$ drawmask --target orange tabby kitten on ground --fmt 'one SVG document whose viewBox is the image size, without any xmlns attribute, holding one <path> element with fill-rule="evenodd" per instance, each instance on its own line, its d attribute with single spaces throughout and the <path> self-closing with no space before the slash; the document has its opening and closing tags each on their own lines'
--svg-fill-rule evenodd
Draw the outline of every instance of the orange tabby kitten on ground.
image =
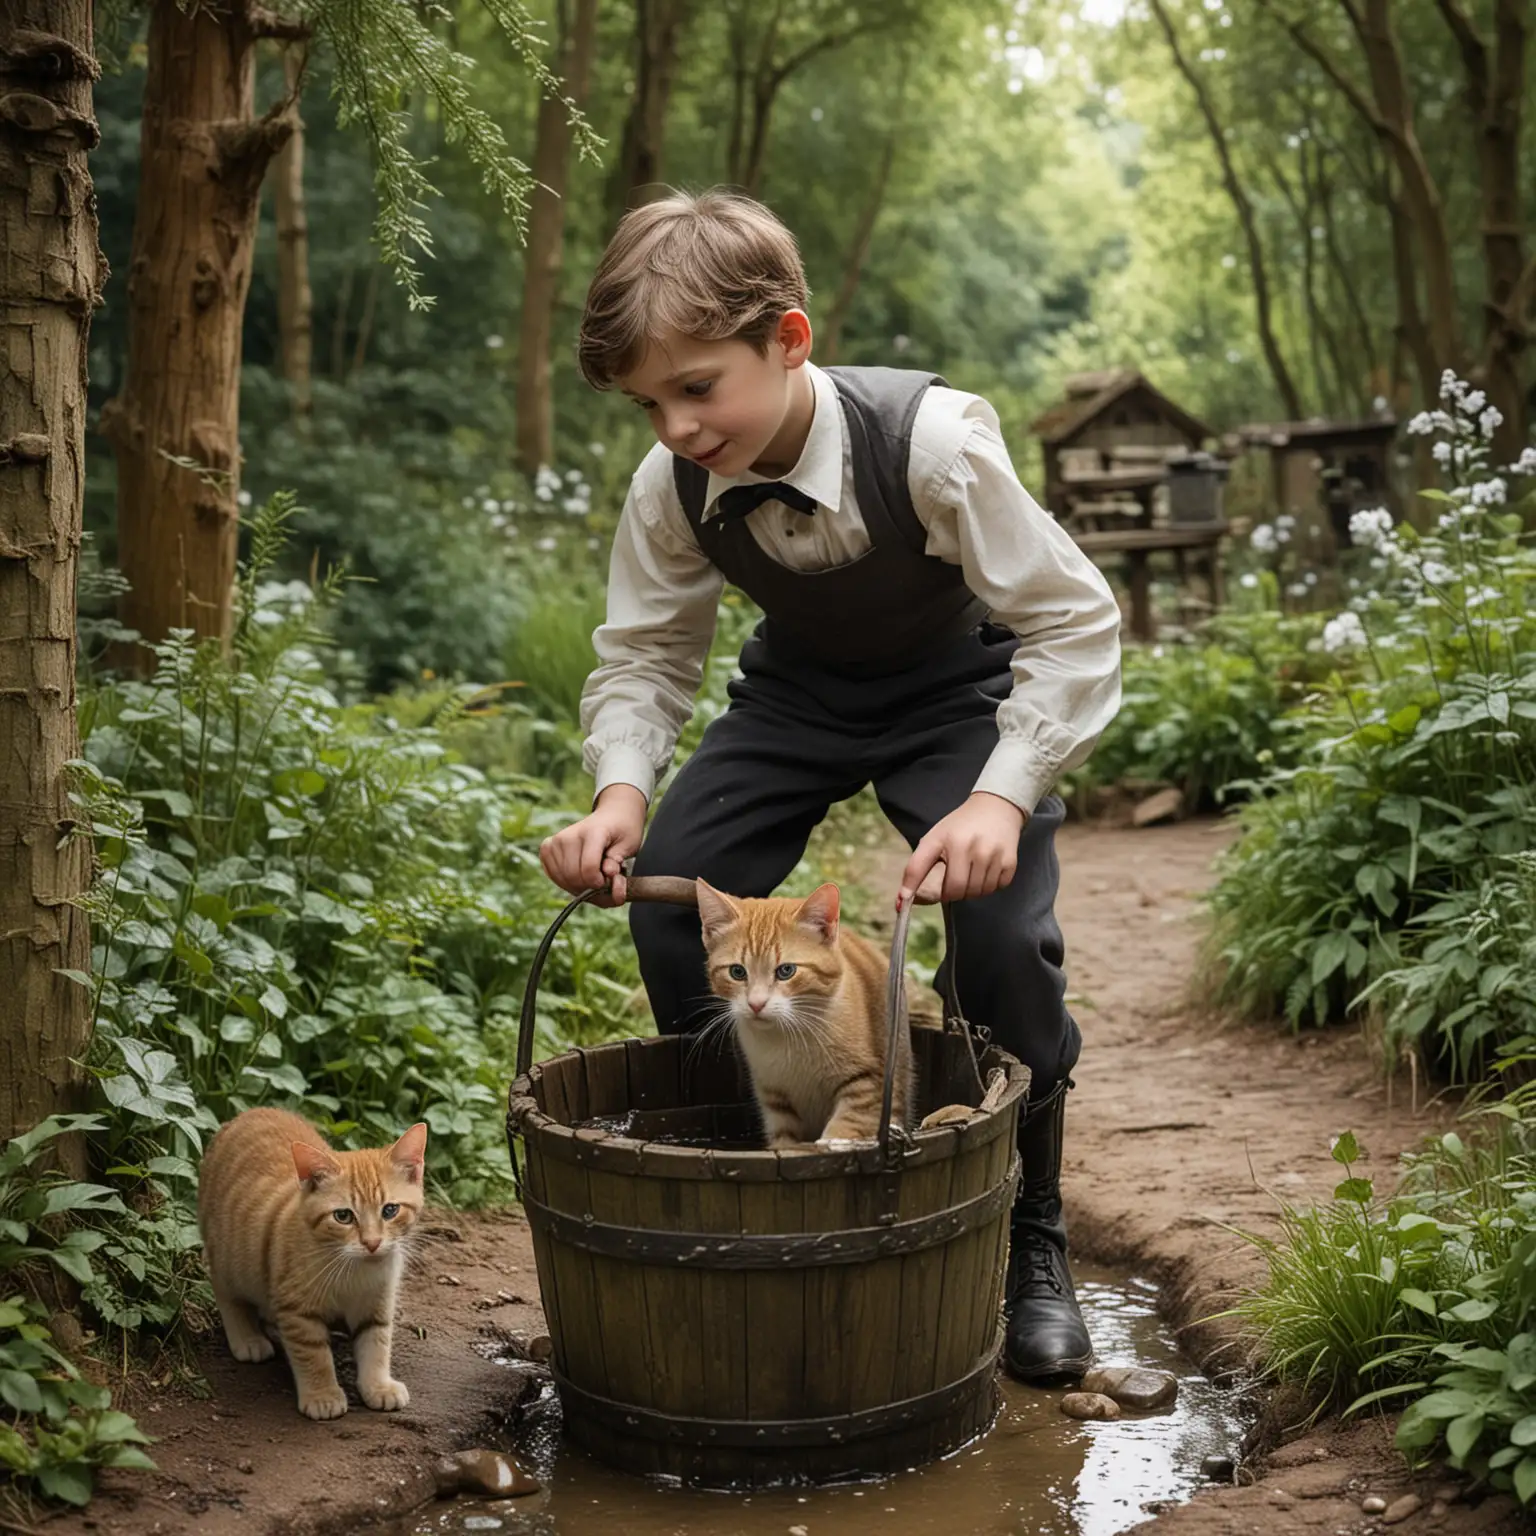
<svg viewBox="0 0 1536 1536">
<path fill-rule="evenodd" d="M 871 942 L 839 928 L 839 888 L 827 883 L 805 898 L 730 898 L 698 879 L 696 887 L 712 992 L 723 1001 L 747 1062 L 770 1149 L 815 1143 L 824 1146 L 874 1139 L 879 1135 L 888 1024 L 886 1015 L 887 959 Z M 911 1049 L 904 1016 L 893 1093 L 892 1120 L 907 1127 L 914 1098 Z"/>
<path fill-rule="evenodd" d="M 409 1390 L 391 1375 L 392 1327 L 408 1232 L 422 1210 L 426 1124 L 415 1124 L 389 1149 L 333 1150 L 306 1120 L 285 1111 L 258 1107 L 242 1113 L 219 1129 L 202 1160 L 197 1208 L 209 1273 L 230 1348 L 239 1361 L 262 1361 L 275 1353 L 262 1321 L 274 1324 L 294 1374 L 300 1412 L 313 1419 L 333 1419 L 347 1412 L 347 1398 L 337 1379 L 330 1344 L 330 1324 L 344 1324 L 353 1337 L 360 1397 L 369 1408 L 390 1412 L 407 1406 Z"/>
</svg>

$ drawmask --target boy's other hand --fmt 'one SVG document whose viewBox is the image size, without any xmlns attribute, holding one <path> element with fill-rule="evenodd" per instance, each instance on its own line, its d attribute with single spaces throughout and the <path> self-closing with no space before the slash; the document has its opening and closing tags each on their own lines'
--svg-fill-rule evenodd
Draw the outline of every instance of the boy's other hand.
<svg viewBox="0 0 1536 1536">
<path fill-rule="evenodd" d="M 539 852 L 544 871 L 556 885 L 574 895 L 611 882 L 611 894 L 595 899 L 594 905 L 621 906 L 626 898 L 626 883 L 621 864 L 641 847 L 648 802 L 639 789 L 629 784 L 611 784 L 602 791 L 591 814 L 542 842 Z"/>
<path fill-rule="evenodd" d="M 931 874 L 939 864 L 945 872 L 936 899 L 949 901 L 986 896 L 1009 884 L 1016 870 L 1019 839 L 1027 818 L 1023 810 L 1002 797 L 979 790 L 931 829 L 917 844 L 904 870 L 897 899 L 898 910 L 920 890 L 925 899 L 935 899 Z"/>
</svg>

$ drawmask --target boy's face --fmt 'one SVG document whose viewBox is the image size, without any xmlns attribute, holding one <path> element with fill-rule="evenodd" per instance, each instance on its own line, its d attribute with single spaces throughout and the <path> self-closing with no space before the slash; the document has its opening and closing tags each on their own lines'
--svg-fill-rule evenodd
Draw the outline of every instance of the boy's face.
<svg viewBox="0 0 1536 1536">
<path fill-rule="evenodd" d="M 692 460 L 727 478 L 761 464 L 760 472 L 781 472 L 792 468 L 805 438 L 797 407 L 808 393 L 801 369 L 810 352 L 810 322 L 800 310 L 786 313 L 763 355 L 743 340 L 702 341 L 674 332 L 650 346 L 634 369 L 618 380 L 621 389 L 646 410 L 659 441 L 674 453 Z"/>
</svg>

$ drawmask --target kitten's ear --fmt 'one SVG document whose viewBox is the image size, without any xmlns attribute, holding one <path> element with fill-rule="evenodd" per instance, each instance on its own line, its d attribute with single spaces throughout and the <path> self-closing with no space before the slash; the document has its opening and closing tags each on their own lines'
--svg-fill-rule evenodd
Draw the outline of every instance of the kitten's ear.
<svg viewBox="0 0 1536 1536">
<path fill-rule="evenodd" d="M 817 932 L 825 943 L 831 944 L 837 937 L 839 922 L 840 900 L 839 888 L 834 883 L 825 883 L 803 900 L 794 918 L 797 922 Z"/>
<path fill-rule="evenodd" d="M 425 1149 L 428 1130 L 426 1122 L 418 1122 L 402 1135 L 390 1150 L 391 1160 L 410 1183 L 420 1183 L 423 1177 Z"/>
<path fill-rule="evenodd" d="M 695 884 L 703 938 L 706 945 L 721 931 L 739 919 L 741 911 L 733 899 L 716 890 L 701 879 L 696 879 Z"/>
<path fill-rule="evenodd" d="M 327 1150 L 309 1143 L 294 1141 L 291 1145 L 293 1159 L 298 1179 L 312 1189 L 317 1189 L 327 1180 L 340 1172 L 339 1164 Z"/>
</svg>

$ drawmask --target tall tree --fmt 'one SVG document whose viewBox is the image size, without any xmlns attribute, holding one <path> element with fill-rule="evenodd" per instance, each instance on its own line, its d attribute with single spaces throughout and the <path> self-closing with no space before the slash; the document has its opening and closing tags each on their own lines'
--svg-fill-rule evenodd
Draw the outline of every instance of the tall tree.
<svg viewBox="0 0 1536 1536">
<path fill-rule="evenodd" d="M 178 0 L 152 0 L 141 138 L 141 176 L 129 270 L 129 354 L 122 392 L 102 412 L 101 427 L 117 448 L 119 561 L 130 588 L 123 600 L 123 622 L 153 642 L 175 627 L 222 639 L 227 636 L 237 550 L 239 469 L 239 385 L 242 325 L 254 247 L 259 191 L 270 160 L 293 132 L 292 108 L 284 101 L 258 118 L 254 110 L 254 68 L 257 37 L 287 30 L 287 24 L 246 0 L 184 9 Z"/>
<path fill-rule="evenodd" d="M 261 117 L 254 115 L 254 49 L 259 38 L 324 42 L 332 64 L 339 123 L 361 125 L 377 158 L 375 238 L 383 263 L 396 271 L 416 308 L 427 305 L 416 255 L 433 249 L 421 206 L 432 189 L 409 145 L 403 100 L 414 89 L 435 100 L 448 135 L 458 140 L 522 233 L 532 179 L 491 117 L 474 103 L 466 77 L 471 65 L 433 29 L 434 11 L 385 0 L 285 0 L 289 12 L 246 0 L 183 7 L 182 0 L 151 0 L 139 187 L 129 278 L 130 337 L 123 391 L 102 413 L 102 429 L 117 445 L 119 559 L 132 588 L 124 603 L 124 621 L 150 642 L 181 626 L 222 641 L 228 637 L 237 540 L 238 408 L 241 327 L 249 280 L 257 201 L 267 165 L 294 131 L 293 103 L 281 99 Z M 485 0 L 486 9 L 541 89 L 565 100 L 545 62 L 538 28 L 518 0 Z M 583 120 L 575 129 L 585 147 L 595 141 Z M 357 351 L 361 358 L 370 322 L 365 320 Z"/>
<path fill-rule="evenodd" d="M 557 0 L 557 66 L 569 94 L 566 100 L 551 96 L 542 97 L 538 114 L 532 171 L 536 184 L 530 206 L 521 314 L 516 401 L 516 457 L 521 468 L 529 475 L 553 458 L 553 417 L 550 369 L 550 347 L 562 265 L 566 192 L 574 115 L 585 102 L 595 42 L 598 0 Z"/>
<path fill-rule="evenodd" d="M 93 56 L 91 0 L 0 0 L 0 251 L 0 577 L 0 924 L 0 1143 L 53 1112 L 73 1109 L 90 1025 L 87 990 L 61 973 L 90 968 L 86 914 L 75 904 L 91 878 L 89 842 L 75 832 L 65 767 L 79 752 L 75 708 L 75 596 L 82 525 L 88 334 L 106 274 L 86 153 L 99 141 L 90 88 L 98 72 Z"/>
<path fill-rule="evenodd" d="M 1529 283 L 1523 244 L 1524 222 L 1521 205 L 1521 142 L 1529 28 L 1529 0 L 1495 0 L 1493 45 L 1484 39 L 1458 0 L 1435 0 L 1454 38 L 1463 63 L 1466 101 L 1477 130 L 1479 175 L 1483 209 L 1481 229 L 1485 287 L 1483 372 L 1488 395 L 1505 419 L 1494 440 L 1496 456 L 1506 461 L 1516 458 L 1526 441 L 1525 400 L 1521 366 L 1529 338 Z"/>
<path fill-rule="evenodd" d="M 1153 11 L 1169 45 L 1176 66 L 1193 91 L 1220 165 L 1223 185 L 1235 209 L 1243 233 L 1253 288 L 1259 337 L 1269 371 L 1290 420 L 1301 419 L 1303 412 L 1300 397 L 1282 352 L 1274 325 L 1266 260 L 1251 199 L 1237 171 L 1228 138 L 1208 88 L 1184 52 L 1176 26 L 1163 0 L 1150 0 Z"/>
<path fill-rule="evenodd" d="M 290 387 L 294 415 L 302 423 L 308 419 L 312 405 L 313 299 L 309 267 L 309 233 L 304 182 L 304 125 L 300 104 L 308 51 L 303 45 L 290 43 L 281 48 L 288 101 L 292 103 L 292 132 L 275 157 L 272 169 L 278 269 L 278 315 L 280 367 Z"/>
<path fill-rule="evenodd" d="M 626 209 L 644 201 L 658 191 L 662 181 L 667 118 L 677 69 L 679 41 L 691 0 L 635 0 L 635 84 L 621 135 L 619 152 L 608 182 L 609 224 L 615 224 Z"/>
</svg>

